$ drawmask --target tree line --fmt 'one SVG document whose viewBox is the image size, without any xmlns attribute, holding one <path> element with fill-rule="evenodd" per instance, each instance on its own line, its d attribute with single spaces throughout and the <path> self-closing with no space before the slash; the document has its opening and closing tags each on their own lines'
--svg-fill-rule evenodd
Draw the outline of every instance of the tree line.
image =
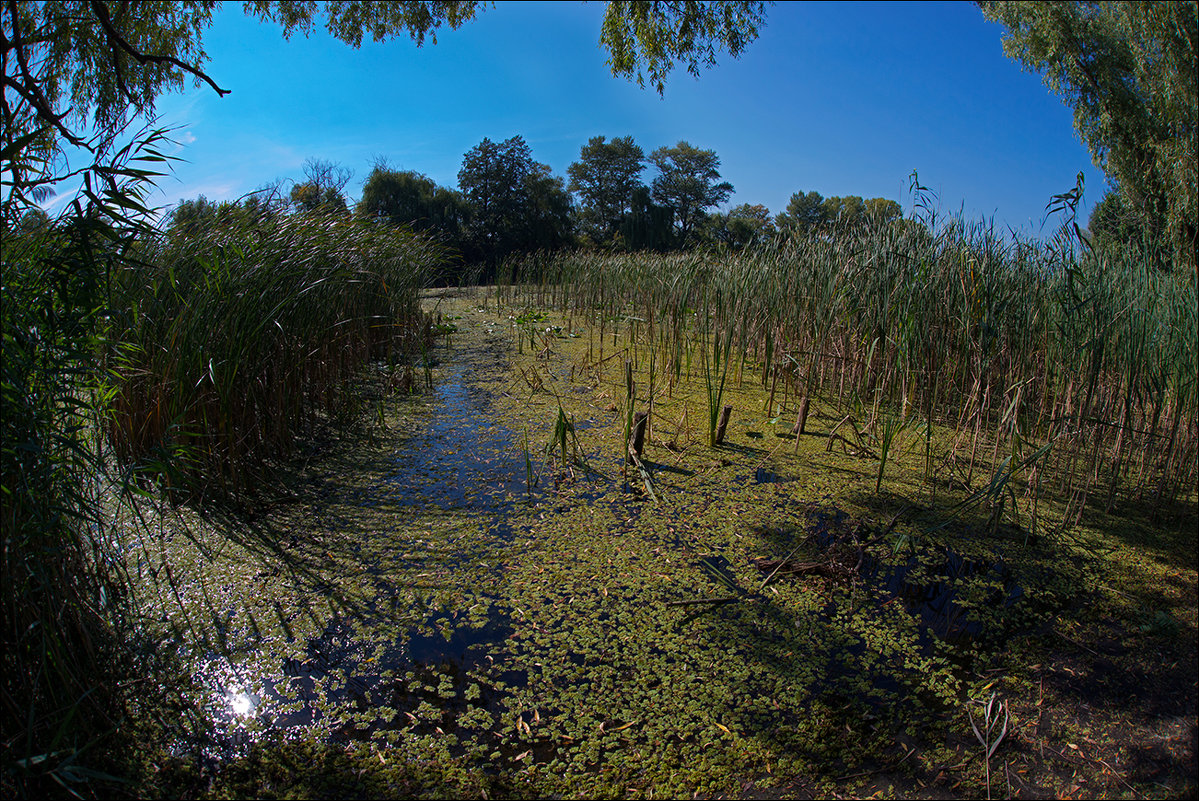
<svg viewBox="0 0 1199 801">
<path fill-rule="evenodd" d="M 175 233 L 192 234 L 204 225 L 285 213 L 353 214 L 430 235 L 458 256 L 457 265 L 480 265 L 486 279 L 504 259 L 514 254 L 575 248 L 663 252 L 681 249 L 723 247 L 735 251 L 762 245 L 782 237 L 809 236 L 835 225 L 846 226 L 897 221 L 903 214 L 896 200 L 853 196 L 824 198 L 817 192 L 795 192 L 785 210 L 775 216 L 762 204 L 739 204 L 726 212 L 712 211 L 735 193 L 732 184 L 721 179 L 719 155 L 684 141 L 646 153 L 631 137 L 591 137 L 563 178 L 535 159 L 527 142 L 519 135 L 500 142 L 485 138 L 464 155 L 456 188 L 443 186 L 417 171 L 395 169 L 384 159 L 377 160 L 365 180 L 360 200 L 351 206 L 345 192 L 353 172 L 326 160 L 311 158 L 303 166 L 303 177 L 285 194 L 277 182 L 237 203 L 212 203 L 203 197 L 179 202 L 167 221 Z M 642 176 L 651 166 L 657 172 L 647 185 Z"/>
</svg>

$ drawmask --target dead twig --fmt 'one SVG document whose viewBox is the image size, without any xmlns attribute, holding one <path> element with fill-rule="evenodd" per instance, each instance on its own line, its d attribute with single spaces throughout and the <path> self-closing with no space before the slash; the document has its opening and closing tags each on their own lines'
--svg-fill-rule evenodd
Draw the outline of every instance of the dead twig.
<svg viewBox="0 0 1199 801">
<path fill-rule="evenodd" d="M 736 595 L 738 596 L 716 597 L 670 601 L 666 602 L 666 606 L 684 606 L 708 603 L 715 604 L 721 604 L 753 597 L 755 596 Z"/>
</svg>

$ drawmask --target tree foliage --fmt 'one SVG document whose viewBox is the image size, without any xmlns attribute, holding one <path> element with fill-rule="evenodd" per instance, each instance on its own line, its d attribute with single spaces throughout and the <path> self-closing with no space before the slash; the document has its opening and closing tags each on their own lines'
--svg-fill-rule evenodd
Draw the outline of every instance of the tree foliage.
<svg viewBox="0 0 1199 801">
<path fill-rule="evenodd" d="M 884 224 L 900 219 L 902 215 L 902 208 L 898 202 L 880 197 L 865 199 L 864 208 L 866 218 L 873 223 Z"/>
<path fill-rule="evenodd" d="M 352 176 L 352 170 L 328 161 L 311 158 L 305 161 L 303 168 L 305 180 L 294 185 L 290 194 L 292 201 L 298 211 L 344 212 L 348 210 L 344 189 Z"/>
<path fill-rule="evenodd" d="M 732 184 L 720 181 L 720 160 L 714 151 L 695 148 L 686 141 L 680 141 L 675 147 L 658 147 L 648 158 L 660 171 L 652 183 L 653 200 L 673 211 L 678 244 L 685 247 L 689 244 L 698 223 L 702 220 L 706 209 L 723 203 L 734 191 Z"/>
<path fill-rule="evenodd" d="M 834 224 L 840 227 L 854 227 L 867 224 L 886 224 L 902 218 L 902 208 L 898 202 L 880 197 L 865 199 L 859 196 L 837 196 L 825 198 L 815 191 L 799 192 L 792 195 L 785 211 L 775 218 L 779 230 L 793 236 L 802 236 Z"/>
<path fill-rule="evenodd" d="M 674 245 L 673 226 L 673 215 L 670 208 L 655 204 L 647 187 L 639 186 L 633 191 L 630 211 L 622 217 L 619 228 L 620 242 L 623 247 L 629 250 L 642 250 L 665 251 Z"/>
<path fill-rule="evenodd" d="M 615 0 L 608 2 L 599 43 L 608 49 L 610 66 L 613 74 L 635 79 L 644 88 L 647 72 L 650 84 L 662 95 L 666 78 L 676 64 L 683 63 L 692 75 L 698 76 L 701 67 L 710 67 L 716 64 L 716 50 L 725 50 L 735 58 L 757 37 L 759 27 L 765 23 L 764 3 L 744 0 L 729 0 L 725 2 L 698 2 L 694 0 Z"/>
<path fill-rule="evenodd" d="M 357 213 L 398 225 L 407 225 L 416 231 L 434 232 L 449 244 L 457 245 L 468 219 L 469 210 L 462 196 L 455 190 L 437 185 L 432 179 L 413 171 L 394 171 L 383 163 L 377 163 L 364 184 L 362 197 L 357 206 Z"/>
<path fill-rule="evenodd" d="M 62 161 L 62 142 L 91 151 L 99 159 L 134 118 L 151 119 L 160 93 L 184 88 L 185 83 L 206 84 L 222 95 L 229 93 L 204 71 L 209 58 L 203 47 L 203 33 L 211 23 L 216 0 L 182 0 L 11 2 L 0 3 L 0 49 L 4 54 L 4 90 L 0 104 L 0 126 L 3 130 L 5 184 L 18 200 L 37 189 L 43 198 L 49 184 L 75 175 Z M 755 39 L 764 19 L 764 3 L 618 0 L 607 5 L 599 42 L 609 53 L 613 74 L 634 77 L 643 85 L 642 67 L 660 94 L 666 77 L 676 62 L 685 63 L 692 74 L 714 63 L 718 48 L 736 57 Z M 455 29 L 473 19 L 485 5 L 472 0 L 252 0 L 243 3 L 246 14 L 281 26 L 284 37 L 311 33 L 320 22 L 331 35 L 357 48 L 368 35 L 375 42 L 406 34 L 419 46 L 433 41 L 442 25 Z"/>
<path fill-rule="evenodd" d="M 563 177 L 554 175 L 547 164 L 535 163 L 526 178 L 528 203 L 526 212 L 524 240 L 521 247 L 526 250 L 554 250 L 572 245 L 573 239 L 573 205 Z"/>
<path fill-rule="evenodd" d="M 1142 225 L 1140 216 L 1136 210 L 1127 206 L 1122 194 L 1117 189 L 1109 189 L 1100 201 L 1092 209 L 1088 224 L 1092 244 L 1099 249 L 1105 249 L 1133 245 L 1146 245 L 1146 231 Z"/>
<path fill-rule="evenodd" d="M 40 154 L 48 158 L 57 145 L 59 135 L 78 148 L 89 145 L 84 129 L 93 127 L 96 137 L 89 144 L 103 150 L 133 117 L 152 114 L 156 97 L 163 91 L 182 88 L 189 74 L 197 83 L 206 79 L 200 70 L 207 58 L 200 36 L 210 22 L 215 1 L 181 2 L 161 0 L 133 3 L 112 3 L 65 0 L 51 3 L 5 2 L 0 20 L 5 67 L 3 117 L 6 141 L 32 135 Z"/>
<path fill-rule="evenodd" d="M 570 181 L 568 189 L 581 197 L 582 217 L 593 239 L 602 243 L 611 241 L 622 218 L 632 207 L 634 191 L 641 186 L 640 176 L 645 167 L 645 156 L 641 147 L 636 144 L 631 136 L 619 137 L 607 142 L 603 135 L 591 138 L 580 150 L 580 160 L 569 165 L 567 171 Z"/>
<path fill-rule="evenodd" d="M 529 200 L 527 180 L 534 167 L 530 149 L 524 139 L 518 135 L 502 142 L 494 142 L 487 137 L 464 155 L 462 167 L 458 174 L 459 187 L 472 211 L 470 230 L 473 239 L 487 259 L 493 263 L 515 249 L 518 232 Z"/>
<path fill-rule="evenodd" d="M 712 214 L 712 237 L 733 250 L 740 250 L 765 244 L 773 239 L 777 232 L 768 208 L 760 204 L 741 204 L 734 207 L 726 214 Z"/>
<path fill-rule="evenodd" d="M 825 222 L 824 199 L 818 192 L 812 191 L 805 193 L 801 192 L 793 193 L 785 210 L 776 217 L 776 225 L 780 230 L 795 233 L 805 233 L 816 228 Z"/>
<path fill-rule="evenodd" d="M 40 3 L 11 1 L 0 4 L 0 51 L 4 56 L 4 89 L 0 103 L 0 126 L 3 130 L 4 207 L 6 219 L 16 219 L 21 209 L 48 197 L 54 184 L 88 170 L 111 188 L 118 179 L 101 168 L 118 137 L 134 119 L 152 120 L 158 95 L 183 88 L 189 79 L 196 85 L 206 83 L 221 95 L 229 93 L 203 71 L 208 59 L 202 40 L 216 6 L 215 0 L 140 0 L 134 3 L 79 0 Z M 285 36 L 311 30 L 314 20 L 323 16 L 330 33 L 356 47 L 368 32 L 376 41 L 407 32 L 419 45 L 443 23 L 455 28 L 474 17 L 478 3 L 447 0 L 420 2 L 281 2 L 255 0 L 245 3 L 245 12 L 282 25 Z M 90 152 L 94 163 L 73 169 L 63 159 L 64 143 Z"/>
<path fill-rule="evenodd" d="M 468 240 L 478 254 L 493 267 L 506 256 L 514 252 L 561 246 L 570 240 L 571 201 L 561 178 L 553 176 L 549 166 L 534 162 L 528 143 L 519 135 L 498 143 L 487 138 L 466 153 L 458 177 L 460 190 L 470 210 Z"/>
<path fill-rule="evenodd" d="M 307 36 L 313 31 L 319 11 L 325 18 L 325 29 L 334 37 L 356 48 L 360 46 L 365 35 L 369 34 L 374 42 L 380 42 L 407 33 L 419 48 L 427 37 L 432 44 L 437 44 L 436 32 L 443 24 L 455 29 L 472 20 L 483 5 L 475 0 L 407 0 L 379 2 L 375 0 L 332 0 L 318 4 L 312 0 L 248 0 L 244 4 L 247 14 L 281 25 L 285 38 L 289 38 L 297 30 Z"/>
<path fill-rule="evenodd" d="M 1170 243 L 1179 261 L 1195 264 L 1195 248 L 1199 246 L 1196 129 L 1199 112 L 1196 65 L 1199 42 L 1199 3 L 1193 2 L 1043 2 L 980 2 L 985 18 L 1005 25 L 1004 52 L 1032 71 L 1044 74 L 1044 80 L 1074 111 L 1074 124 L 1096 163 L 1119 188 L 1124 206 L 1137 212 L 1145 229 Z"/>
</svg>

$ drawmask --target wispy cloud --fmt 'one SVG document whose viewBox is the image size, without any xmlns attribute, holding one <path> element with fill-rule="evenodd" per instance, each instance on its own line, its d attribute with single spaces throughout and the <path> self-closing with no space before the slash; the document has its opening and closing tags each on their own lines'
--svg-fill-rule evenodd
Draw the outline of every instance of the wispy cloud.
<svg viewBox="0 0 1199 801">
<path fill-rule="evenodd" d="M 173 156 L 179 154 L 188 146 L 196 142 L 197 138 L 189 129 L 171 131 L 169 138 L 173 145 L 167 155 Z"/>
<path fill-rule="evenodd" d="M 181 199 L 192 199 L 202 195 L 210 201 L 215 202 L 235 199 L 241 195 L 241 183 L 234 180 L 227 180 L 193 184 L 187 184 L 177 188 L 158 187 L 158 192 L 167 203 L 173 205 Z"/>
</svg>

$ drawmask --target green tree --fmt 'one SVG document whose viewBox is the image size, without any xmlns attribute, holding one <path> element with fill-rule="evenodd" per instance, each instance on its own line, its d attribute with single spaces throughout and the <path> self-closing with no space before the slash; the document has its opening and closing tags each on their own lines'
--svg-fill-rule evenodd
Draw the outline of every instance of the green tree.
<svg viewBox="0 0 1199 801">
<path fill-rule="evenodd" d="M 777 233 L 768 208 L 760 204 L 742 204 L 732 208 L 727 214 L 712 214 L 712 234 L 715 239 L 734 250 L 742 250 L 748 247 L 760 246 L 770 241 Z"/>
<path fill-rule="evenodd" d="M 785 211 L 776 217 L 776 223 L 780 231 L 792 236 L 804 236 L 832 224 L 842 227 L 849 227 L 867 224 L 888 224 L 902 217 L 902 208 L 898 202 L 883 198 L 864 199 L 859 196 L 830 197 L 825 199 L 818 192 L 794 193 Z"/>
<path fill-rule="evenodd" d="M 1117 189 L 1109 189 L 1100 201 L 1092 210 L 1089 220 L 1088 227 L 1093 245 L 1100 249 L 1145 243 L 1146 233 L 1140 222 L 1140 217 L 1136 210 L 1127 207 L 1122 194 Z"/>
<path fill-rule="evenodd" d="M 530 150 L 523 138 L 518 135 L 499 143 L 486 138 L 464 155 L 463 165 L 458 174 L 459 187 L 470 208 L 470 237 L 488 263 L 492 266 L 519 247 L 520 233 L 529 202 L 528 179 L 534 168 Z"/>
<path fill-rule="evenodd" d="M 556 250 L 573 244 L 573 204 L 562 177 L 553 175 L 549 165 L 536 162 L 526 178 L 527 204 L 526 208 L 523 250 Z"/>
<path fill-rule="evenodd" d="M 398 225 L 409 225 L 413 230 L 436 233 L 447 245 L 458 246 L 468 218 L 468 207 L 461 195 L 455 190 L 437 185 L 432 179 L 413 171 L 394 171 L 382 163 L 377 163 L 363 186 L 362 197 L 356 208 L 357 213 Z"/>
<path fill-rule="evenodd" d="M 4 54 L 5 80 L 0 112 L 5 144 L 20 143 L 15 152 L 5 154 L 5 168 L 17 167 L 12 186 L 17 193 L 51 177 L 65 166 L 60 161 L 62 141 L 103 155 L 116 137 L 134 117 L 150 117 L 159 92 L 182 88 L 187 76 L 208 81 L 218 93 L 226 93 L 199 71 L 206 58 L 199 35 L 210 22 L 214 2 L 172 2 L 168 0 L 118 4 L 66 0 L 52 3 L 5 2 L 0 11 L 0 49 Z"/>
<path fill-rule="evenodd" d="M 630 136 L 616 138 L 607 143 L 604 136 L 596 136 L 580 149 L 580 160 L 569 165 L 567 171 L 570 180 L 568 189 L 581 197 L 581 215 L 589 233 L 596 242 L 606 243 L 612 240 L 625 213 L 630 210 L 634 191 L 641 186 L 640 176 L 645 167 L 645 154 Z"/>
<path fill-rule="evenodd" d="M 1195 266 L 1195 250 L 1199 246 L 1196 126 L 1199 115 L 1196 62 L 1199 43 L 1199 2 L 980 2 L 985 18 L 1005 25 L 1004 52 L 1033 72 L 1043 73 L 1045 82 L 1074 112 L 1074 124 L 1096 163 L 1118 187 L 1124 208 L 1135 211 L 1148 234 L 1170 242 L 1177 262 Z"/>
<path fill-rule="evenodd" d="M 805 235 L 823 225 L 826 221 L 824 199 L 818 192 L 811 191 L 806 193 L 798 192 L 792 195 L 785 210 L 776 217 L 776 225 L 779 230 L 790 235 Z"/>
<path fill-rule="evenodd" d="M 858 225 L 865 221 L 866 215 L 866 208 L 865 201 L 859 196 L 846 196 L 844 197 L 830 197 L 825 199 L 823 203 L 823 216 L 827 223 L 834 224 L 843 227 L 850 227 Z"/>
<path fill-rule="evenodd" d="M 345 213 L 348 209 L 344 189 L 352 176 L 352 171 L 335 163 L 310 157 L 303 166 L 305 180 L 294 185 L 289 196 L 298 211 L 319 211 L 325 213 Z"/>
<path fill-rule="evenodd" d="M 865 199 L 865 217 L 871 224 L 880 225 L 889 224 L 903 217 L 902 206 L 896 201 L 879 197 Z"/>
<path fill-rule="evenodd" d="M 209 226 L 216 220 L 218 207 L 202 194 L 193 200 L 181 200 L 169 214 L 167 220 L 169 229 L 187 236 L 196 235 Z"/>
<path fill-rule="evenodd" d="M 672 209 L 678 244 L 683 247 L 690 246 L 694 231 L 705 215 L 705 209 L 721 204 L 734 192 L 733 186 L 727 182 L 718 182 L 721 176 L 719 172 L 720 160 L 715 151 L 697 149 L 685 141 L 680 141 L 675 147 L 658 147 L 648 158 L 659 169 L 659 174 L 652 182 L 653 199 L 658 203 Z"/>
<path fill-rule="evenodd" d="M 479 256 L 492 268 L 512 252 L 561 248 L 572 241 L 572 203 L 562 178 L 553 175 L 550 166 L 534 162 L 528 144 L 518 135 L 498 144 L 486 138 L 466 154 L 458 177 L 461 191 L 469 210 L 468 238 Z"/>
<path fill-rule="evenodd" d="M 246 225 L 258 225 L 289 212 L 291 204 L 278 198 L 275 187 L 269 187 L 251 194 L 242 200 L 213 203 L 203 195 L 191 200 L 181 200 L 166 217 L 164 229 L 173 236 L 188 238 L 196 237 L 215 227 L 226 227 Z"/>
<path fill-rule="evenodd" d="M 622 218 L 619 228 L 620 240 L 624 248 L 631 250 L 643 250 L 664 251 L 673 246 L 673 216 L 670 208 L 653 203 L 649 189 L 641 185 L 633 191 L 630 211 Z"/>
<path fill-rule="evenodd" d="M 661 95 L 664 91 L 665 79 L 676 63 L 685 63 L 688 72 L 698 77 L 700 68 L 714 66 L 718 49 L 727 50 L 735 59 L 757 36 L 759 27 L 765 23 L 764 3 L 733 0 L 722 2 L 699 2 L 692 0 L 616 0 L 608 3 L 599 43 L 609 51 L 609 61 L 613 74 L 636 79 L 640 86 L 645 86 L 645 71 L 650 83 Z"/>
<path fill-rule="evenodd" d="M 63 142 L 92 152 L 96 169 L 119 133 L 134 119 L 152 119 L 158 94 L 183 88 L 187 82 L 206 84 L 222 95 L 229 93 L 204 71 L 209 58 L 203 47 L 203 33 L 211 23 L 216 0 L 140 0 L 136 3 L 89 0 L 58 0 L 54 2 L 5 2 L 0 5 L 0 51 L 4 52 L 5 90 L 0 98 L 0 123 L 8 194 L 3 206 L 36 204 L 47 185 L 75 174 L 62 163 Z M 613 74 L 641 78 L 643 64 L 659 93 L 663 91 L 665 78 L 676 62 L 684 62 L 691 73 L 715 63 L 716 49 L 725 49 L 736 58 L 756 37 L 764 18 L 762 2 L 628 2 L 609 2 L 600 35 Z M 436 44 L 436 33 L 444 24 L 454 29 L 473 19 L 484 5 L 474 0 L 345 0 L 318 4 L 309 0 L 249 0 L 243 4 L 247 14 L 281 26 L 284 37 L 310 33 L 322 20 L 328 33 L 356 48 L 368 34 L 375 42 L 406 34 L 419 46 L 427 39 Z"/>
</svg>

